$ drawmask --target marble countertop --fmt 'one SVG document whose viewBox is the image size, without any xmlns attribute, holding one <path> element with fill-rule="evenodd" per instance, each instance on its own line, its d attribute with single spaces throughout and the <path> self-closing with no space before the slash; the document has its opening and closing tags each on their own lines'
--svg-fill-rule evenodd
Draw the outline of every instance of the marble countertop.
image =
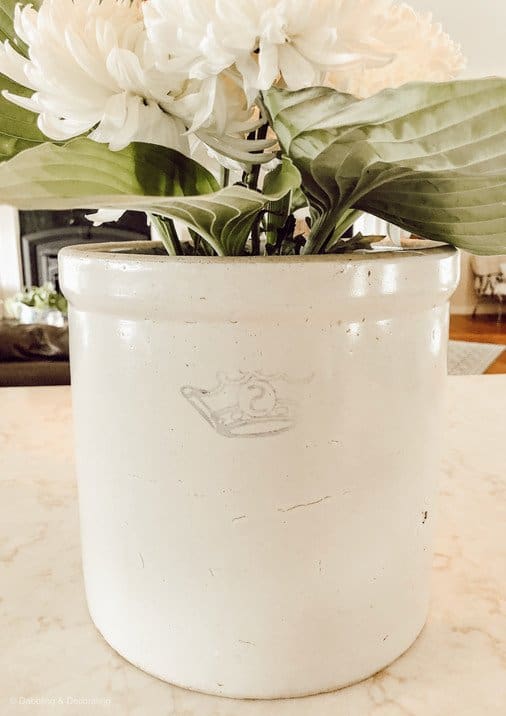
<svg viewBox="0 0 506 716">
<path fill-rule="evenodd" d="M 388 669 L 359 685 L 325 696 L 273 702 L 232 701 L 189 692 L 167 685 L 139 671 L 113 652 L 93 627 L 87 613 L 81 576 L 76 495 L 73 473 L 70 400 L 69 388 L 0 388 L 0 634 L 0 713 L 4 716 L 23 714 L 100 714 L 118 716 L 505 716 L 506 706 L 506 375 L 450 378 L 449 412 L 438 534 L 434 560 L 432 609 L 428 624 L 412 649 Z"/>
</svg>

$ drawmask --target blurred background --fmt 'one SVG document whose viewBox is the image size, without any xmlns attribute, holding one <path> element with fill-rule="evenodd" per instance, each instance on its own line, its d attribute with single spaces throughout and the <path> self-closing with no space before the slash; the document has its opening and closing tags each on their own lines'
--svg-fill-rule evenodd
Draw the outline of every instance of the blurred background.
<svg viewBox="0 0 506 716">
<path fill-rule="evenodd" d="M 59 293 L 57 254 L 66 245 L 88 242 L 139 240 L 151 235 L 143 214 L 129 212 L 117 223 L 93 227 L 85 218 L 86 211 L 56 212 L 19 212 L 7 206 L 0 206 L 0 386 L 67 384 L 70 380 L 68 358 L 68 338 L 66 324 L 66 303 Z M 503 320 L 503 305 L 506 301 L 506 256 L 480 258 L 462 254 L 462 280 L 452 302 L 451 335 L 449 372 L 455 374 L 506 373 L 506 315 Z M 455 40 L 460 42 L 468 59 L 468 66 L 464 76 L 506 75 L 506 53 L 504 49 L 506 29 L 506 5 L 503 0 L 484 0 L 466 3 L 461 0 L 410 0 L 417 10 L 431 11 Z M 394 234 L 400 239 L 399 230 L 371 217 L 366 217 L 359 228 L 367 234 Z"/>
<path fill-rule="evenodd" d="M 95 227 L 84 217 L 91 210 L 71 211 L 18 211 L 6 206 L 0 206 L 0 386 L 47 385 L 64 385 L 70 382 L 68 335 L 66 320 L 67 304 L 60 292 L 58 276 L 58 252 L 65 246 L 90 242 L 128 241 L 143 240 L 152 236 L 144 214 L 136 212 L 127 212 L 118 222 Z"/>
</svg>

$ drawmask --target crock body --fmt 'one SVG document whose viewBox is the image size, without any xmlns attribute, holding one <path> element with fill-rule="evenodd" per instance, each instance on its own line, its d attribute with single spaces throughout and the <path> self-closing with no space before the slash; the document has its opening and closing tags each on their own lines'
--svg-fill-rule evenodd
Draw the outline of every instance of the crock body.
<svg viewBox="0 0 506 716">
<path fill-rule="evenodd" d="M 413 643 L 426 621 L 446 373 L 448 302 L 458 280 L 458 253 L 445 247 L 424 252 L 301 258 L 237 259 L 195 258 L 132 254 L 132 246 L 116 245 L 66 248 L 60 256 L 61 283 L 70 304 L 71 359 L 84 576 L 91 617 L 107 641 L 130 662 L 166 681 L 195 690 L 240 698 L 294 697 L 332 690 L 368 677 L 392 662 Z M 138 245 L 138 252 L 147 251 L 151 243 Z"/>
</svg>

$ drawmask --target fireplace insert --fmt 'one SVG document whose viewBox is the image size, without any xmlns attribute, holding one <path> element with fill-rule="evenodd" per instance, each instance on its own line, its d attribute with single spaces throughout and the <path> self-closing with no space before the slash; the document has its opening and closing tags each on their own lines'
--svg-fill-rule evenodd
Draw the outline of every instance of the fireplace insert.
<svg viewBox="0 0 506 716">
<path fill-rule="evenodd" d="M 66 246 L 87 243 L 120 242 L 150 239 L 150 231 L 145 215 L 138 212 L 126 212 L 119 222 L 104 224 L 95 228 L 85 217 L 85 213 L 90 213 L 94 210 L 85 210 L 81 211 L 20 211 L 20 224 L 23 283 L 28 286 L 38 286 L 51 281 L 58 289 L 58 252 Z"/>
</svg>

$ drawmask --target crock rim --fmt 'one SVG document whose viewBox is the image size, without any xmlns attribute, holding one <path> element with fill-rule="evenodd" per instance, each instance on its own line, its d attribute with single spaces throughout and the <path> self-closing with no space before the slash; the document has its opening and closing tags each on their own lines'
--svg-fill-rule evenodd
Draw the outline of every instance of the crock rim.
<svg viewBox="0 0 506 716">
<path fill-rule="evenodd" d="M 423 257 L 438 259 L 455 255 L 460 250 L 448 244 L 416 249 L 392 249 L 335 254 L 295 255 L 283 256 L 180 256 L 166 254 L 140 253 L 134 249 L 142 247 L 149 249 L 163 249 L 163 242 L 147 240 L 141 241 L 94 243 L 85 243 L 65 247 L 59 252 L 60 257 L 88 260 L 101 260 L 120 264 L 130 263 L 165 264 L 169 263 L 195 265 L 250 265 L 263 264 L 268 265 L 295 264 L 360 263 L 370 261 L 386 261 L 416 259 Z"/>
</svg>

